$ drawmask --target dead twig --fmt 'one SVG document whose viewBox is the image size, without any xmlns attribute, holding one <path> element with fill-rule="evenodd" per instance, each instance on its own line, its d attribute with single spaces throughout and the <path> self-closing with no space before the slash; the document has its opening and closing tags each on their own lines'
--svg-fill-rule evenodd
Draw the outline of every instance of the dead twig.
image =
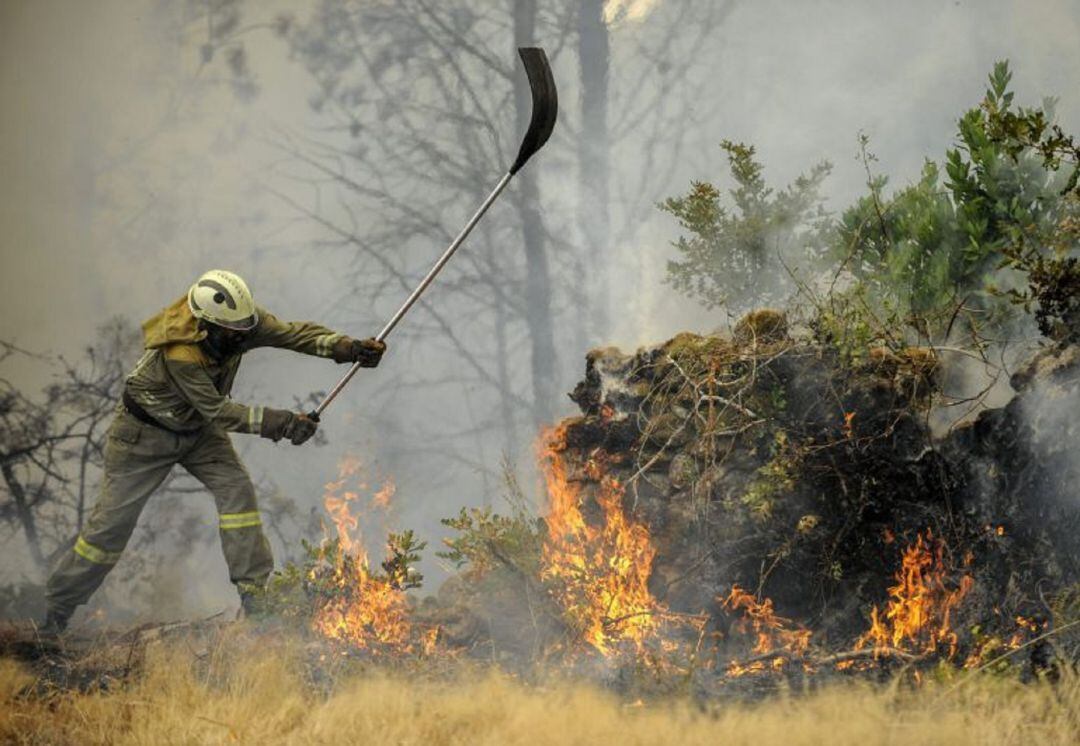
<svg viewBox="0 0 1080 746">
<path fill-rule="evenodd" d="M 820 657 L 805 657 L 786 650 L 780 650 L 772 651 L 740 660 L 732 660 L 728 662 L 729 666 L 734 665 L 745 667 L 778 659 L 782 659 L 789 662 L 801 662 L 815 668 L 829 666 L 850 661 L 871 659 L 890 658 L 910 663 L 914 663 L 923 660 L 925 656 L 917 656 L 896 648 L 868 648 L 857 650 L 851 650 Z"/>
</svg>

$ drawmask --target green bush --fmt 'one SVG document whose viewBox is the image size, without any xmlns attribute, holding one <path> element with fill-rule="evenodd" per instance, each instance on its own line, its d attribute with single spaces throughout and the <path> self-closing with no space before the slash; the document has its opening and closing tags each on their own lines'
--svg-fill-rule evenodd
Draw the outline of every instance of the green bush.
<svg viewBox="0 0 1080 746">
<path fill-rule="evenodd" d="M 867 173 L 867 193 L 836 216 L 828 216 L 821 207 L 820 187 L 830 168 L 823 162 L 778 194 L 767 187 L 752 147 L 724 142 L 737 188 L 730 193 L 734 208 L 725 207 L 718 187 L 697 181 L 686 195 L 669 199 L 660 207 L 678 218 L 684 233 L 674 244 L 680 256 L 668 264 L 668 283 L 707 306 L 769 302 L 791 285 L 771 281 L 777 271 L 832 277 L 826 297 L 815 295 L 807 282 L 794 283 L 817 309 L 817 326 L 833 338 L 875 340 L 897 344 L 944 341 L 962 310 L 974 335 L 1010 326 L 1018 309 L 1033 311 L 1042 333 L 1058 338 L 1075 332 L 1080 311 L 1080 192 L 1077 188 L 1080 148 L 1053 123 L 1053 101 L 1033 109 L 1016 106 L 1007 62 L 995 64 L 983 101 L 958 119 L 957 142 L 940 164 L 927 160 L 918 181 L 888 195 L 886 177 L 874 174 L 866 136 L 860 136 L 861 157 Z M 898 322 L 891 332 L 883 330 L 881 321 Z M 839 310 L 831 301 L 835 295 L 845 297 Z M 839 277 L 849 277 L 855 285 L 837 283 Z"/>
</svg>

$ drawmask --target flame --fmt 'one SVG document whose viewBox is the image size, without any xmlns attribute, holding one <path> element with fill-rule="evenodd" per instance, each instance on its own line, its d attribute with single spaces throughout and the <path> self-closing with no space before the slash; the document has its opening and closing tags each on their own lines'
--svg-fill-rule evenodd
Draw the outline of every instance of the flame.
<svg viewBox="0 0 1080 746">
<path fill-rule="evenodd" d="M 973 587 L 974 581 L 970 575 L 963 575 L 957 587 L 950 589 L 946 581 L 949 574 L 944 561 L 945 544 L 928 530 L 918 535 L 915 543 L 903 550 L 901 568 L 896 575 L 896 584 L 889 589 L 890 598 L 883 613 L 876 605 L 872 610 L 870 629 L 857 641 L 856 648 L 862 649 L 871 644 L 878 650 L 892 648 L 924 654 L 936 653 L 944 644 L 950 658 L 956 653 L 957 635 L 952 629 L 951 618 L 953 611 Z"/>
<path fill-rule="evenodd" d="M 359 501 L 361 490 L 367 489 L 362 462 L 354 457 L 345 456 L 339 463 L 339 478 L 325 486 L 324 505 L 334 524 L 338 543 L 329 581 L 336 592 L 317 609 L 313 621 L 313 628 L 328 638 L 348 643 L 360 649 L 392 649 L 402 652 L 409 652 L 412 629 L 407 617 L 407 600 L 404 592 L 393 584 L 389 578 L 373 574 L 369 568 L 368 557 L 359 529 L 359 515 L 352 510 L 352 505 Z M 374 493 L 372 505 L 387 506 L 394 491 L 394 482 L 388 481 Z M 435 628 L 431 637 L 432 647 L 438 632 Z M 348 488 L 354 482 L 355 489 Z"/>
<path fill-rule="evenodd" d="M 372 496 L 372 506 L 385 510 L 389 509 L 391 500 L 396 493 L 396 485 L 392 477 L 388 477 L 383 486 Z"/>
<path fill-rule="evenodd" d="M 349 504 L 359 499 L 359 492 L 346 488 L 351 479 L 357 478 L 356 488 L 363 489 L 367 486 L 362 477 L 363 465 L 360 459 L 346 454 L 338 463 L 338 480 L 327 483 L 324 487 L 324 507 L 334 523 L 342 552 L 352 555 L 363 554 L 366 561 L 366 555 L 361 540 L 352 538 L 356 535 L 359 524 L 359 517 L 352 514 Z"/>
<path fill-rule="evenodd" d="M 772 599 L 760 600 L 735 584 L 730 593 L 722 602 L 724 608 L 731 611 L 742 610 L 743 617 L 738 624 L 739 631 L 754 635 L 755 643 L 751 653 L 758 655 L 766 655 L 780 650 L 794 657 L 804 657 L 808 649 L 812 633 L 809 629 L 793 626 L 793 621 L 775 614 Z M 735 676 L 766 670 L 765 661 L 755 661 L 745 665 L 733 661 L 728 664 L 728 675 Z M 786 658 L 778 656 L 768 664 L 774 670 L 782 670 Z"/>
<path fill-rule="evenodd" d="M 595 500 L 601 512 L 596 526 L 586 522 L 582 512 L 582 488 L 570 481 L 564 457 L 568 422 L 542 433 L 540 457 L 548 494 L 547 534 L 542 550 L 540 578 L 551 586 L 556 599 L 582 640 L 606 657 L 627 643 L 640 652 L 645 641 L 657 631 L 666 609 L 650 594 L 648 583 L 655 554 L 647 527 L 627 516 L 622 507 L 623 488 L 618 480 L 604 473 L 604 454 L 597 449 L 586 464 L 587 475 L 598 484 Z"/>
</svg>

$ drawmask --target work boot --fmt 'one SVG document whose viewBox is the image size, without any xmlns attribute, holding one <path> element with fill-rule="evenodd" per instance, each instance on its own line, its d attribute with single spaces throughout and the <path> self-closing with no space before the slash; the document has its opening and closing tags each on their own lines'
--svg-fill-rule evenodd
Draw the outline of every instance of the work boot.
<svg viewBox="0 0 1080 746">
<path fill-rule="evenodd" d="M 267 611 L 265 597 L 265 593 L 261 592 L 245 591 L 240 593 L 241 609 L 238 618 L 253 620 L 264 619 L 267 615 Z"/>
<path fill-rule="evenodd" d="M 55 638 L 61 635 L 67 628 L 70 616 L 70 613 L 65 613 L 54 610 L 48 610 L 44 622 L 37 628 L 37 634 L 43 638 Z"/>
</svg>

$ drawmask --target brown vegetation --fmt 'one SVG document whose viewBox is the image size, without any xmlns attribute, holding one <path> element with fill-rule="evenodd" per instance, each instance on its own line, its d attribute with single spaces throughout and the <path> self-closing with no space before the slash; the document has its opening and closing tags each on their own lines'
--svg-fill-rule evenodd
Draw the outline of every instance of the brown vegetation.
<svg viewBox="0 0 1080 746">
<path fill-rule="evenodd" d="M 621 700 L 599 688 L 552 679 L 531 685 L 498 673 L 477 674 L 459 665 L 452 674 L 350 669 L 327 675 L 299 650 L 279 641 L 249 638 L 241 630 L 216 649 L 192 651 L 188 642 L 149 649 L 144 673 L 110 691 L 51 691 L 26 669 L 10 661 L 0 661 L 0 742 L 18 744 L 66 743 L 91 744 L 340 743 L 461 744 L 657 744 L 677 735 L 682 744 L 836 744 L 905 743 L 938 744 L 1075 743 L 1080 733 L 1080 682 L 1070 677 L 1056 684 L 1027 684 L 984 676 L 931 682 L 919 688 L 840 685 L 815 692 L 788 691 L 761 704 L 715 702 L 703 707 L 681 697 L 649 702 Z"/>
</svg>

